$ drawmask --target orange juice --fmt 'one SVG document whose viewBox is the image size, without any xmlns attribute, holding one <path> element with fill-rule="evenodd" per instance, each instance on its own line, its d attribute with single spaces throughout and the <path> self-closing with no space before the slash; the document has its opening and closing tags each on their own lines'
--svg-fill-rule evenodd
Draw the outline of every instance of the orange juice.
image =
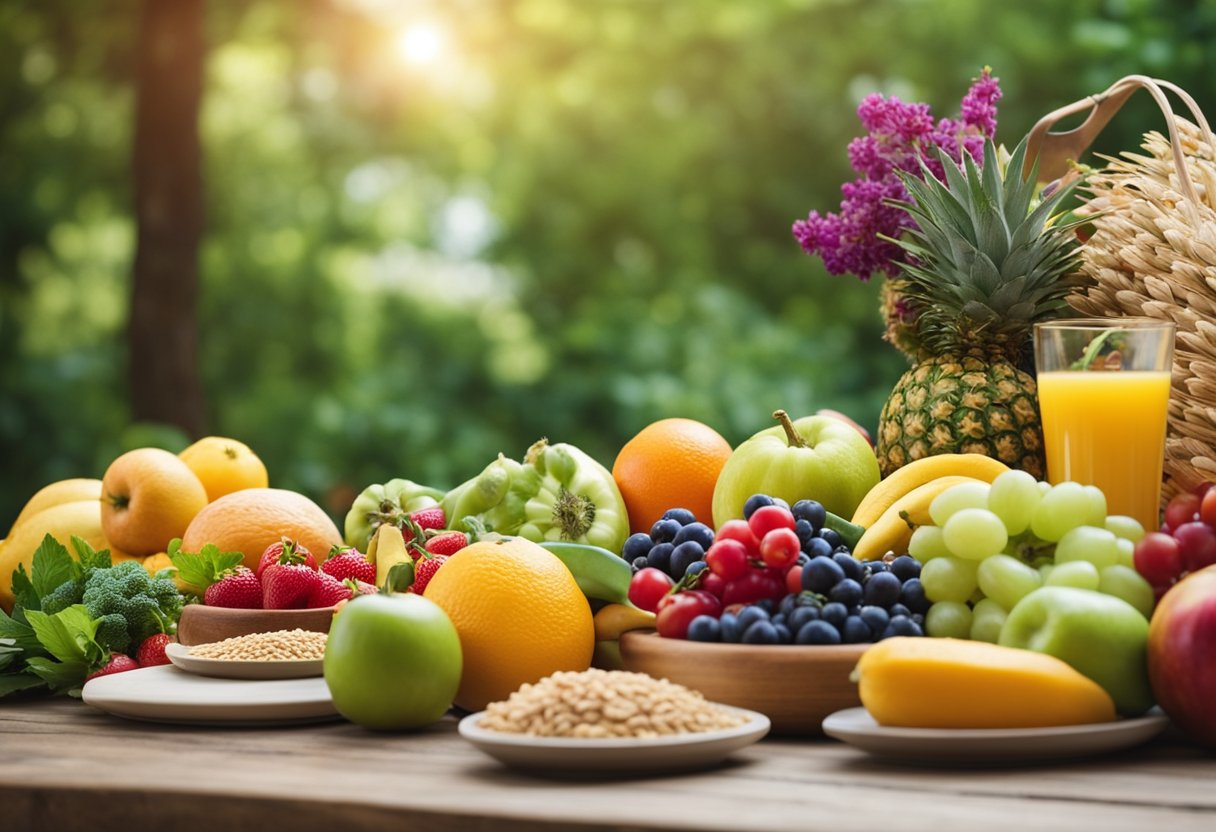
<svg viewBox="0 0 1216 832">
<path fill-rule="evenodd" d="M 1071 481 L 1098 486 L 1107 498 L 1108 514 L 1132 515 L 1149 531 L 1157 529 L 1170 381 L 1169 371 L 1041 371 L 1037 379 L 1045 442 L 1049 478 L 1052 483 Z"/>
</svg>

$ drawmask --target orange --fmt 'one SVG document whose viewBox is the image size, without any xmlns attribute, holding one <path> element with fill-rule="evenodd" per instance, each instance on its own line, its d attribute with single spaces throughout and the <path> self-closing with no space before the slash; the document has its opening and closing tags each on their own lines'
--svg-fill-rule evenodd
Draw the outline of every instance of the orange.
<svg viewBox="0 0 1216 832">
<path fill-rule="evenodd" d="M 464 667 L 455 705 L 474 711 L 484 708 L 489 702 L 502 700 L 521 686 L 560 671 L 583 671 L 589 667 L 594 647 L 594 627 L 589 604 L 566 566 L 554 554 L 523 538 L 508 538 L 497 541 L 478 541 L 452 555 L 434 575 L 423 594 L 447 612 L 460 638 Z"/>
<path fill-rule="evenodd" d="M 182 451 L 178 455 L 204 484 L 209 502 L 225 495 L 246 488 L 264 488 L 268 486 L 268 473 L 261 459 L 246 445 L 234 439 L 223 437 L 210 436 L 200 439 Z"/>
<path fill-rule="evenodd" d="M 262 554 L 268 546 L 284 537 L 297 541 L 310 551 L 318 562 L 324 559 L 331 547 L 342 543 L 342 538 L 331 518 L 315 503 L 307 497 L 293 491 L 269 488 L 248 488 L 226 495 L 205 506 L 189 525 L 182 537 L 181 549 L 188 552 L 199 552 L 205 544 L 214 544 L 223 552 L 240 551 L 245 555 L 245 566 L 255 570 Z"/>
<path fill-rule="evenodd" d="M 731 444 L 712 428 L 700 422 L 684 418 L 670 418 L 651 423 L 623 446 L 614 462 L 612 473 L 626 504 L 632 533 L 647 532 L 666 510 L 678 507 L 688 509 L 701 521 L 709 525 L 713 523 L 712 500 L 717 479 L 732 451 Z"/>
<path fill-rule="evenodd" d="M 113 547 L 139 558 L 164 551 L 169 541 L 182 535 L 194 517 L 207 503 L 206 490 L 192 470 L 174 454 L 160 448 L 140 448 L 123 454 L 112 462 L 102 478 L 101 523 L 106 538 Z"/>
</svg>

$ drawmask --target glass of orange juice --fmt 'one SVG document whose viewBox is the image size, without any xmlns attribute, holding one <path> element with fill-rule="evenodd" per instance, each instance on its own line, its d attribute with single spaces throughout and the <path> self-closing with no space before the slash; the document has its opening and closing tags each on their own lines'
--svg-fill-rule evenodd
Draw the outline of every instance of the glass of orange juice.
<svg viewBox="0 0 1216 832">
<path fill-rule="evenodd" d="M 1036 324 L 1034 338 L 1038 391 L 1050 482 L 1072 481 L 1101 488 L 1107 499 L 1108 513 L 1133 516 L 1149 531 L 1159 528 L 1159 507 L 1176 324 L 1147 318 L 1119 318 L 1111 319 L 1065 319 Z"/>
</svg>

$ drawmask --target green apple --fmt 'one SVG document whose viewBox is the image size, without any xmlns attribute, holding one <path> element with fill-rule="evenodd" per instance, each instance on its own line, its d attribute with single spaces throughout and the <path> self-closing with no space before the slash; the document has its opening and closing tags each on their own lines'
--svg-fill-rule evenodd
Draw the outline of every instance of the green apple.
<svg viewBox="0 0 1216 832">
<path fill-rule="evenodd" d="M 712 501 L 714 524 L 719 527 L 729 520 L 743 517 L 744 502 L 755 493 L 784 499 L 791 504 L 800 499 L 815 499 L 828 511 L 845 519 L 851 517 L 864 496 L 879 482 L 880 472 L 874 452 L 863 436 L 853 427 L 839 418 L 826 415 L 808 416 L 792 422 L 783 410 L 773 414 L 781 424 L 757 433 L 736 448 L 719 474 Z"/>
<path fill-rule="evenodd" d="M 1102 686 L 1111 696 L 1122 715 L 1138 715 L 1154 704 L 1147 673 L 1148 622 L 1138 610 L 1124 600 L 1092 590 L 1049 585 L 1029 593 L 1011 609 L 1000 633 L 999 644 L 1036 651 L 1057 657 Z"/>
<path fill-rule="evenodd" d="M 433 723 L 445 714 L 458 690 L 462 669 L 462 656 L 459 638 L 452 622 L 438 605 L 417 594 L 361 595 L 345 605 L 332 624 L 323 661 L 324 676 L 338 713 L 356 724 L 379 730 L 410 729 Z"/>
</svg>

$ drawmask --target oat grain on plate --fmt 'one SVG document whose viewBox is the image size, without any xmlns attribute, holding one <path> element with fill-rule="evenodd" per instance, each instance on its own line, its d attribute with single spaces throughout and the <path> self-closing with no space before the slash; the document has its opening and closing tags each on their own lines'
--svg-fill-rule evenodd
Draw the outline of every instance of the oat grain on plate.
<svg viewBox="0 0 1216 832">
<path fill-rule="evenodd" d="M 229 638 L 222 641 L 198 645 L 190 648 L 190 655 L 195 657 L 233 661 L 319 660 L 323 658 L 327 639 L 326 633 L 296 629 L 264 633 L 257 633 Z"/>
</svg>

